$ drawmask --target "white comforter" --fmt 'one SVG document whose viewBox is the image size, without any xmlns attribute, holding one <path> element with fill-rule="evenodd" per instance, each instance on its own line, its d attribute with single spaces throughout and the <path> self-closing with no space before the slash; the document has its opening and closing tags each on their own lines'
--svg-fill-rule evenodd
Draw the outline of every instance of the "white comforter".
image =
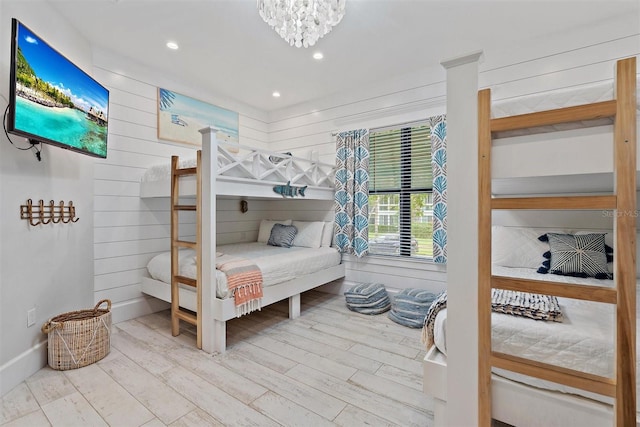
<svg viewBox="0 0 640 427">
<path fill-rule="evenodd" d="M 610 304 L 596 303 L 558 297 L 564 316 L 564 322 L 546 322 L 492 312 L 492 350 L 499 352 L 516 355 L 538 361 L 612 378 L 614 371 L 615 307 Z M 550 274 L 543 276 L 532 269 L 493 266 L 493 275 L 573 283 L 589 284 L 603 286 L 613 286 L 612 280 L 584 279 Z M 612 399 L 580 390 L 498 369 L 493 369 L 495 373 L 510 379 L 542 388 L 572 393 L 609 403 Z M 434 334 L 435 343 L 439 350 L 446 355 L 446 310 L 442 310 L 436 318 Z M 640 307 L 640 292 L 637 292 L 638 307 Z"/>
<path fill-rule="evenodd" d="M 312 248 L 296 247 L 286 248 L 271 246 L 264 243 L 253 242 L 251 243 L 241 243 L 218 246 L 216 251 L 230 255 L 239 256 L 252 260 L 262 271 L 264 287 L 284 282 L 288 280 L 325 269 L 340 264 L 342 255 L 334 248 L 328 247 Z M 152 278 L 167 283 L 171 283 L 171 256 L 169 251 L 156 256 L 148 263 L 147 268 Z M 179 274 L 191 278 L 196 278 L 195 251 L 188 249 L 180 250 L 179 261 L 180 266 Z M 217 298 L 227 298 L 229 293 L 225 274 L 216 270 L 217 286 Z"/>
</svg>

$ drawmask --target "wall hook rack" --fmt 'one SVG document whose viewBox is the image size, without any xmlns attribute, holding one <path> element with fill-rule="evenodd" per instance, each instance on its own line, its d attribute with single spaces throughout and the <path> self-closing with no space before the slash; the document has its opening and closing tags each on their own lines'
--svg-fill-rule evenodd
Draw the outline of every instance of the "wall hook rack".
<svg viewBox="0 0 640 427">
<path fill-rule="evenodd" d="M 56 224 L 61 222 L 64 223 L 76 222 L 80 219 L 76 215 L 75 207 L 70 200 L 67 205 L 63 200 L 56 204 L 52 199 L 46 205 L 42 199 L 37 203 L 33 203 L 32 199 L 28 199 L 26 205 L 20 205 L 20 218 L 29 221 L 30 226 L 36 226 L 42 224 L 47 224 L 52 223 Z"/>
</svg>

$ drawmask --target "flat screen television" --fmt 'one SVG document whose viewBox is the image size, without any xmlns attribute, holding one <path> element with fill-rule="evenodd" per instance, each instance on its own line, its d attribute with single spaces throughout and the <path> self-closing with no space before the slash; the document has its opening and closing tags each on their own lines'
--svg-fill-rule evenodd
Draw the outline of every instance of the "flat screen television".
<svg viewBox="0 0 640 427">
<path fill-rule="evenodd" d="M 107 136 L 109 91 L 17 20 L 13 18 L 10 79 L 10 98 L 7 125 L 7 130 L 13 134 L 28 138 L 33 143 L 42 142 L 100 158 L 107 158 Z"/>
</svg>

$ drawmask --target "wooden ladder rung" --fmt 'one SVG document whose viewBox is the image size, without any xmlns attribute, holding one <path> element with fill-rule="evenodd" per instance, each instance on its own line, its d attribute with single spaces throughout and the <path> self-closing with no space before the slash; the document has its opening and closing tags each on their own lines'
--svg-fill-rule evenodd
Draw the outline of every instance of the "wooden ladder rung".
<svg viewBox="0 0 640 427">
<path fill-rule="evenodd" d="M 612 210 L 617 208 L 617 197 L 614 195 L 606 195 L 604 196 L 567 196 L 545 197 L 525 197 L 503 198 L 495 198 L 491 199 L 491 208 L 495 210 L 503 209 L 508 210 L 510 209 L 515 210 L 519 209 L 532 210 Z"/>
<path fill-rule="evenodd" d="M 178 204 L 174 205 L 174 209 L 180 211 L 195 211 L 197 210 L 197 206 L 195 205 L 176 205 Z"/>
<path fill-rule="evenodd" d="M 193 287 L 197 287 L 197 281 L 198 280 L 179 275 L 174 275 L 173 278 L 179 283 L 187 285 Z"/>
<path fill-rule="evenodd" d="M 492 352 L 491 363 L 494 367 L 507 370 L 572 387 L 615 398 L 616 394 L 616 383 L 614 379 L 600 376 L 558 366 L 497 352 Z"/>
<path fill-rule="evenodd" d="M 196 249 L 197 243 L 195 242 L 185 241 L 179 240 L 175 240 L 174 243 L 176 246 L 186 248 Z"/>
<path fill-rule="evenodd" d="M 565 123 L 598 119 L 616 116 L 617 102 L 614 100 L 590 104 L 563 108 L 494 119 L 490 121 L 491 132 L 497 132 L 521 129 Z"/>
<path fill-rule="evenodd" d="M 181 320 L 185 321 L 193 325 L 197 325 L 197 320 L 196 315 L 193 314 L 179 309 L 175 311 L 174 310 L 173 315 Z"/>
<path fill-rule="evenodd" d="M 177 169 L 174 171 L 174 175 L 180 176 L 191 175 L 195 175 L 197 172 L 197 168 L 195 167 L 190 167 L 192 168 L 187 168 Z"/>
<path fill-rule="evenodd" d="M 533 293 L 551 295 L 568 298 L 613 304 L 617 304 L 617 290 L 613 288 L 597 286 L 571 284 L 550 282 L 541 280 L 524 279 L 491 275 L 491 286 L 494 288 Z"/>
</svg>

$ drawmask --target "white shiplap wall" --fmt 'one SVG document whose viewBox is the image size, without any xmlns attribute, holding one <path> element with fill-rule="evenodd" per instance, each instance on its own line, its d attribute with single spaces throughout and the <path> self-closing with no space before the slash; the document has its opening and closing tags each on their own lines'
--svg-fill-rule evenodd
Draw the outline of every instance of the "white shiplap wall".
<svg viewBox="0 0 640 427">
<path fill-rule="evenodd" d="M 110 52 L 97 51 L 94 56 L 94 77 L 110 90 L 108 158 L 95 163 L 94 198 L 94 259 L 95 277 L 94 281 L 95 301 L 108 297 L 114 305 L 114 322 L 144 314 L 165 306 L 157 300 L 143 296 L 140 291 L 141 276 L 147 276 L 146 265 L 151 257 L 170 248 L 170 223 L 169 200 L 165 198 L 143 199 L 139 198 L 139 182 L 146 168 L 152 165 L 168 161 L 171 155 L 194 157 L 196 147 L 157 141 L 157 87 L 164 87 L 240 113 L 240 144 L 264 148 L 268 139 L 267 126 L 263 113 L 233 101 L 209 96 L 186 82 L 156 73 Z M 250 211 L 244 215 L 239 212 L 239 198 L 218 200 L 218 230 L 225 230 L 217 236 L 220 243 L 255 240 L 260 219 L 267 215 L 268 201 L 250 200 Z M 186 237 L 195 233 L 194 216 L 184 215 L 181 231 Z"/>
<path fill-rule="evenodd" d="M 333 161 L 335 154 L 335 143 L 332 131 L 377 127 L 417 120 L 445 112 L 445 75 L 441 67 L 404 76 L 366 88 L 361 88 L 321 100 L 272 113 L 270 119 L 270 145 L 274 150 L 291 151 L 299 156 L 313 150 L 319 151 L 322 161 Z M 536 40 L 535 44 L 524 46 L 516 52 L 506 52 L 486 47 L 486 60 L 480 69 L 479 87 L 491 87 L 494 100 L 526 95 L 612 79 L 615 60 L 640 54 L 640 36 L 635 20 L 626 17 L 617 22 L 606 22 L 601 25 L 562 35 L 550 35 L 548 40 Z M 422 287 L 434 290 L 444 289 L 446 285 L 446 268 L 429 262 L 401 261 L 380 257 L 370 257 L 360 260 L 346 256 L 347 282 L 364 281 L 379 281 L 392 288 Z M 560 155 L 575 157 L 579 160 L 589 159 L 593 156 L 588 149 L 576 150 L 574 145 Z M 522 165 L 510 160 L 500 176 L 513 176 Z M 547 152 L 540 150 L 543 162 Z M 589 224 L 589 218 L 581 222 Z M 504 153 L 507 158 L 513 153 Z"/>
</svg>

